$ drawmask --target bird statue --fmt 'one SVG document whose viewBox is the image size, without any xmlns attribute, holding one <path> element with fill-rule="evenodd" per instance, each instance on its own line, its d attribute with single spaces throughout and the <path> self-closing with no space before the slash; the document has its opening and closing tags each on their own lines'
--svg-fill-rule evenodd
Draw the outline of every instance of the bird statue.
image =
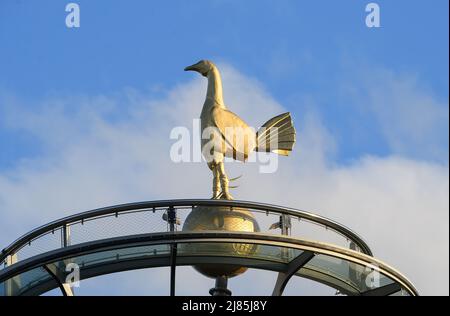
<svg viewBox="0 0 450 316">
<path fill-rule="evenodd" d="M 296 138 L 296 132 L 289 112 L 274 117 L 261 126 L 257 132 L 235 114 L 227 109 L 223 99 L 223 93 L 221 77 L 218 69 L 211 61 L 202 60 L 185 68 L 184 71 L 195 71 L 208 78 L 207 95 L 200 115 L 202 133 L 201 145 L 203 154 L 213 175 L 213 199 L 223 199 L 232 200 L 229 190 L 229 180 L 225 172 L 224 163 L 224 157 L 231 157 L 235 160 L 245 162 L 252 151 L 271 152 L 286 156 L 292 151 Z"/>
</svg>

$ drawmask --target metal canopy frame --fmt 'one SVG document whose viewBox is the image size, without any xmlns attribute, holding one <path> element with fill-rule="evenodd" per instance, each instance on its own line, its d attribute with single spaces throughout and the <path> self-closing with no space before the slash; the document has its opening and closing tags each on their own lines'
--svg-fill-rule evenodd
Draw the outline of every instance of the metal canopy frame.
<svg viewBox="0 0 450 316">
<path fill-rule="evenodd" d="M 57 271 L 53 271 L 48 265 L 43 265 L 43 267 L 47 272 L 56 282 L 61 291 L 63 296 L 74 296 L 73 290 L 72 289 L 69 284 L 65 283 L 61 279 L 59 275 L 58 277 L 58 273 Z"/>
<path fill-rule="evenodd" d="M 286 270 L 283 272 L 279 272 L 274 289 L 271 296 L 281 296 L 285 288 L 291 277 L 295 275 L 297 271 L 301 268 L 307 263 L 315 256 L 313 252 L 309 251 L 305 251 L 299 255 L 288 264 Z"/>
<path fill-rule="evenodd" d="M 211 207 L 247 208 L 253 210 L 276 213 L 283 216 L 292 216 L 309 221 L 323 226 L 340 234 L 352 242 L 364 253 L 371 256 L 372 251 L 363 238 L 345 226 L 325 217 L 306 211 L 255 202 L 231 200 L 191 199 L 179 199 L 177 200 L 169 200 L 151 201 L 131 203 L 101 208 L 84 212 L 63 218 L 37 228 L 22 236 L 1 251 L 0 258 L 0 263 L 6 260 L 8 256 L 13 255 L 24 246 L 32 242 L 41 236 L 50 233 L 54 233 L 56 230 L 61 229 L 63 236 L 62 242 L 64 247 L 70 244 L 70 234 L 69 225 L 79 222 L 83 222 L 96 217 L 111 215 L 117 215 L 123 212 L 142 210 L 149 210 L 159 208 L 166 208 L 169 210 L 175 210 L 178 208 L 193 208 L 198 206 Z M 175 225 L 177 220 L 175 217 Z"/>
<path fill-rule="evenodd" d="M 70 246 L 45 253 L 19 262 L 0 271 L 0 282 L 1 282 L 37 267 L 44 267 L 48 264 L 86 254 L 146 245 L 154 245 L 163 244 L 170 245 L 172 251 L 165 258 L 159 257 L 148 259 L 134 260 L 137 262 L 126 261 L 115 264 L 99 265 L 89 272 L 83 270 L 83 278 L 115 272 L 134 269 L 138 267 L 161 266 L 171 266 L 171 295 L 175 295 L 175 271 L 177 265 L 193 265 L 203 263 L 238 264 L 244 266 L 281 272 L 273 291 L 273 295 L 281 295 L 292 276 L 296 275 L 303 266 L 317 254 L 323 254 L 358 264 L 374 266 L 383 274 L 394 280 L 395 284 L 360 293 L 345 293 L 352 295 L 384 295 L 391 294 L 403 289 L 411 295 L 418 295 L 413 285 L 397 271 L 378 260 L 370 256 L 351 250 L 323 243 L 309 241 L 281 236 L 268 235 L 253 233 L 223 232 L 205 232 L 199 233 L 169 232 L 165 233 L 146 234 L 105 239 Z M 215 243 L 249 243 L 298 249 L 303 252 L 288 264 L 255 258 L 244 258 L 229 256 L 194 256 L 180 257 L 176 256 L 177 245 L 187 243 L 206 243 Z M 309 276 L 319 282 L 330 285 L 339 290 L 346 292 L 345 288 L 340 287 L 338 283 L 328 282 Z M 49 273 L 57 282 L 64 295 L 65 288 L 62 284 L 59 277 L 54 273 Z M 31 293 L 40 294 L 39 290 L 36 288 L 25 294 Z M 50 284 L 42 284 L 42 287 L 47 289 L 52 288 Z"/>
</svg>

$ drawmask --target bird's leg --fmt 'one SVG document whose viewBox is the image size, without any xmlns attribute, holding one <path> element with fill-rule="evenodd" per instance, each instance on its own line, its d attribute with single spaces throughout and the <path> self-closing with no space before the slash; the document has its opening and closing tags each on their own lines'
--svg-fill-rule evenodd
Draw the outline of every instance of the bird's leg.
<svg viewBox="0 0 450 316">
<path fill-rule="evenodd" d="M 224 165 L 224 164 L 225 163 L 221 162 L 217 165 L 216 169 L 217 167 L 219 171 L 220 182 L 222 190 L 221 198 L 228 200 L 232 200 L 233 199 L 229 192 L 229 180 L 225 172 Z"/>
<path fill-rule="evenodd" d="M 213 194 L 212 199 L 219 199 L 220 197 L 221 190 L 220 189 L 220 183 L 218 166 L 215 164 L 211 167 L 213 174 Z"/>
</svg>

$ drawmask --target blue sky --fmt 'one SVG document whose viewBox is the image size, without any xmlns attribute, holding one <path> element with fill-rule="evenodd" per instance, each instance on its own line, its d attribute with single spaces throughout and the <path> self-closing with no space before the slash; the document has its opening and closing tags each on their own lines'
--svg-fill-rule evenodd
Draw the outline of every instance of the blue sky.
<svg viewBox="0 0 450 316">
<path fill-rule="evenodd" d="M 65 27 L 65 1 L 3 1 L 0 5 L 0 91 L 21 99 L 30 107 L 36 106 L 36 102 L 49 96 L 111 94 L 128 87 L 155 92 L 192 79 L 181 71 L 184 66 L 203 58 L 228 62 L 248 76 L 258 78 L 275 98 L 297 116 L 301 116 L 306 105 L 300 95 L 312 95 L 316 97 L 315 111 L 319 112 L 326 126 L 339 137 L 339 160 L 345 162 L 365 153 L 385 155 L 390 152 L 389 144 L 380 136 L 372 115 L 364 110 L 364 100 L 357 104 L 342 93 L 341 84 L 361 81 L 358 68 L 366 74 L 373 69 L 383 68 L 402 76 L 417 76 L 418 86 L 430 92 L 439 102 L 448 103 L 448 1 L 380 1 L 382 28 L 369 30 L 364 23 L 366 1 L 244 1 L 132 1 L 79 1 L 81 9 L 81 29 L 69 29 Z M 0 156 L 0 169 L 11 166 L 18 159 L 39 153 L 39 143 L 26 133 L 0 125 L 2 148 Z M 440 145 L 448 147 L 448 137 L 443 137 Z"/>
<path fill-rule="evenodd" d="M 204 165 L 176 165 L 169 160 L 170 129 L 177 125 L 191 126 L 193 118 L 200 116 L 206 82 L 195 74 L 183 72 L 183 68 L 201 59 L 214 60 L 223 72 L 225 100 L 230 109 L 252 123 L 260 124 L 282 111 L 292 112 L 298 135 L 296 149 L 291 157 L 280 159 L 279 173 L 261 176 L 252 166 L 228 167 L 232 177 L 245 173 L 235 194 L 238 199 L 254 200 L 312 210 L 339 221 L 363 234 L 378 256 L 411 277 L 421 292 L 427 294 L 448 294 L 448 277 L 449 141 L 448 0 L 415 0 L 377 1 L 381 10 L 381 28 L 366 28 L 365 21 L 367 0 L 266 1 L 262 0 L 131 1 L 80 0 L 81 28 L 67 29 L 65 6 L 69 1 L 55 0 L 26 1 L 2 0 L 0 4 L 0 218 L 0 245 L 7 244 L 23 233 L 51 220 L 96 207 L 140 200 L 210 196 L 210 172 Z M 439 261 L 426 260 L 437 253 L 443 254 Z M 179 179 L 181 175 L 191 181 L 189 185 Z M 418 251 L 405 251 L 411 243 Z M 424 226 L 423 214 L 429 215 Z"/>
</svg>

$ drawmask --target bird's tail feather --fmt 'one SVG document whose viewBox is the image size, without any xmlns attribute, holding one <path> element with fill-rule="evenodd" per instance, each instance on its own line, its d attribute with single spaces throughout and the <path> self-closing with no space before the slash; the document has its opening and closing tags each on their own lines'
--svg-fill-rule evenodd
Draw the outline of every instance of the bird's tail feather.
<svg viewBox="0 0 450 316">
<path fill-rule="evenodd" d="M 256 135 L 257 141 L 256 151 L 265 152 L 273 152 L 287 157 L 292 150 L 296 140 L 296 132 L 289 112 L 277 116 L 271 119 L 261 126 Z"/>
</svg>

